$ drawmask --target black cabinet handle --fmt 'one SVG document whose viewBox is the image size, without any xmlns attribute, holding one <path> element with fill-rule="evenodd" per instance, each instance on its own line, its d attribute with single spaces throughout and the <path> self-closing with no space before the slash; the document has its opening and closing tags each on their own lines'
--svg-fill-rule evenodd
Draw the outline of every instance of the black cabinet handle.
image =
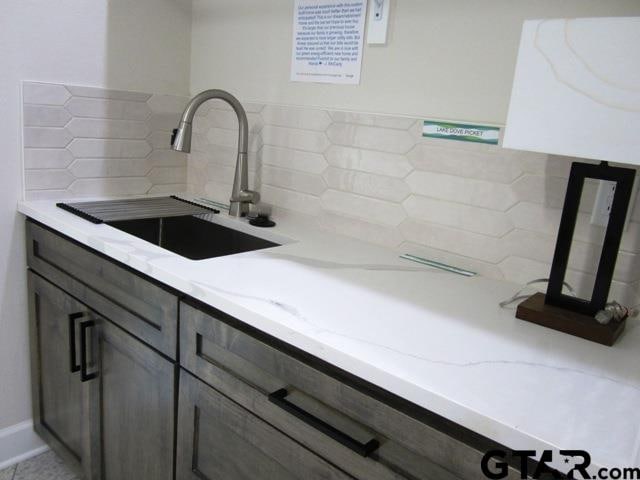
<svg viewBox="0 0 640 480">
<path fill-rule="evenodd" d="M 78 319 L 82 318 L 87 314 L 84 312 L 77 312 L 68 315 L 68 328 L 69 350 L 69 356 L 70 372 L 73 373 L 80 371 L 81 367 L 77 362 L 76 343 L 76 324 Z"/>
<path fill-rule="evenodd" d="M 288 391 L 284 388 L 276 391 L 268 395 L 269 401 L 301 420 L 310 426 L 321 432 L 365 458 L 378 449 L 380 445 L 377 439 L 373 439 L 365 443 L 361 443 L 339 430 L 320 419 L 309 413 L 287 400 Z"/>
<path fill-rule="evenodd" d="M 88 373 L 87 358 L 86 360 L 87 352 L 87 333 L 88 329 L 95 326 L 95 321 L 91 320 L 81 322 L 80 327 L 80 346 L 81 352 L 80 356 L 81 372 L 81 382 L 85 382 L 98 377 L 98 372 Z"/>
</svg>

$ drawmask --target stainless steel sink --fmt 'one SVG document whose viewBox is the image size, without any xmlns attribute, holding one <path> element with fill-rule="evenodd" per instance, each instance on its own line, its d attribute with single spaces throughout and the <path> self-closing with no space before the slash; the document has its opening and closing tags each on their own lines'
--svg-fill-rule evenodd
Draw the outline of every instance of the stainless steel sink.
<svg viewBox="0 0 640 480">
<path fill-rule="evenodd" d="M 247 234 L 224 226 L 193 215 L 182 216 L 111 221 L 105 223 L 113 227 L 190 259 L 199 260 L 229 255 L 279 246 L 280 244 Z"/>
</svg>

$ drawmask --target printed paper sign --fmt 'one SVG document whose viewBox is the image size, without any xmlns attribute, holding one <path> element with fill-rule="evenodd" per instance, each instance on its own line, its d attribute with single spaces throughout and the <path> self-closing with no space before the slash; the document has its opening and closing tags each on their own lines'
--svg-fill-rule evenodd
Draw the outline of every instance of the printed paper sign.
<svg viewBox="0 0 640 480">
<path fill-rule="evenodd" d="M 491 144 L 497 145 L 499 141 L 500 128 L 488 126 L 467 124 L 462 124 L 443 122 L 438 122 L 425 120 L 423 127 L 423 137 L 439 138 L 462 141 Z"/>
<path fill-rule="evenodd" d="M 291 81 L 346 84 L 359 84 L 360 78 L 367 0 L 295 0 L 294 9 Z"/>
</svg>

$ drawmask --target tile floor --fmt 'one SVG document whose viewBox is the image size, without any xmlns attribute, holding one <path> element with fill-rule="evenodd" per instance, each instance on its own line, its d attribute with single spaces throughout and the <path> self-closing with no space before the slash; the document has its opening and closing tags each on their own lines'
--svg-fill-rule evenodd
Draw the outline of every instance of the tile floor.
<svg viewBox="0 0 640 480">
<path fill-rule="evenodd" d="M 44 453 L 1 471 L 0 472 L 0 480 L 78 480 L 78 478 L 65 466 L 60 458 L 51 451 Z"/>
</svg>

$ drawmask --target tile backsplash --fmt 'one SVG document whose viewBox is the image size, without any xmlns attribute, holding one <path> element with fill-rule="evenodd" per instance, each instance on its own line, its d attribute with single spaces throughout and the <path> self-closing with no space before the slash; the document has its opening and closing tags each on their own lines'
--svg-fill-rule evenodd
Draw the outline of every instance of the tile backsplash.
<svg viewBox="0 0 640 480">
<path fill-rule="evenodd" d="M 110 195 L 132 195 L 169 192 L 174 193 L 186 190 L 186 155 L 169 150 L 170 132 L 177 124 L 187 99 L 180 97 L 75 86 L 30 82 L 23 84 L 23 101 L 25 188 L 25 199 L 45 199 Z"/>
<path fill-rule="evenodd" d="M 261 192 L 264 201 L 275 206 L 275 219 L 284 215 L 323 229 L 479 272 L 486 276 L 523 283 L 549 274 L 569 169 L 573 159 L 504 149 L 497 146 L 423 138 L 421 120 L 412 118 L 249 103 L 244 103 L 250 127 L 249 158 L 250 187 Z M 29 199 L 188 192 L 228 204 L 235 167 L 237 147 L 237 120 L 232 110 L 220 101 L 209 101 L 196 113 L 192 153 L 188 156 L 169 150 L 170 132 L 177 124 L 187 99 L 182 97 L 40 83 L 24 83 L 25 197 Z M 589 224 L 597 184 L 588 183 L 583 194 L 582 210 L 575 234 L 567 280 L 585 298 L 591 288 L 605 229 Z M 619 255 L 611 298 L 629 304 L 640 304 L 640 207 L 636 196 Z"/>
<path fill-rule="evenodd" d="M 412 118 L 246 103 L 250 130 L 250 187 L 260 191 L 264 201 L 275 206 L 277 215 L 288 215 L 321 228 L 475 271 L 490 277 L 510 280 L 522 284 L 534 278 L 548 277 L 570 165 L 574 159 L 505 149 L 497 146 L 427 138 L 422 137 L 422 121 Z M 222 102 L 210 102 L 201 108 L 194 123 L 193 150 L 188 163 L 188 186 L 190 193 L 227 203 L 233 178 L 237 143 L 237 121 L 232 111 Z M 567 280 L 581 296 L 588 297 L 592 284 L 605 229 L 589 224 L 590 216 L 598 184 L 588 183 L 585 189 Z M 640 303 L 640 206 L 635 205 L 618 260 L 611 298 L 633 304 Z"/>
</svg>

